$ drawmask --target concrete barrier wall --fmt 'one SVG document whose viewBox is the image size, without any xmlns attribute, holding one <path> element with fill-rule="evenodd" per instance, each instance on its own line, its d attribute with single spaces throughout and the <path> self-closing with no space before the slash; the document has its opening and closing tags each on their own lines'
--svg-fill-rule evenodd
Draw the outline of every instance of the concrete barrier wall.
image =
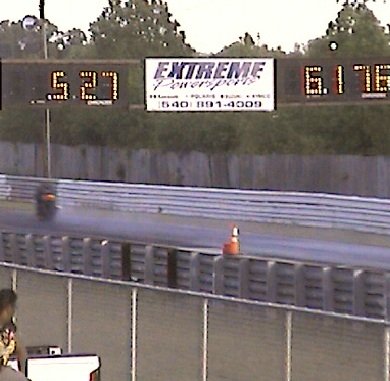
<svg viewBox="0 0 390 381">
<path fill-rule="evenodd" d="M 86 146 L 72 147 L 53 145 L 52 154 L 53 177 L 62 178 L 119 181 L 123 182 L 166 185 L 178 185 L 208 187 L 220 187 L 246 189 L 288 190 L 382 197 L 390 197 L 390 157 L 378 156 L 372 157 L 350 156 L 305 156 L 295 155 L 241 156 L 230 154 L 220 154 L 210 155 L 198 152 L 176 153 L 165 153 L 146 150 L 129 151 L 124 149 Z M 45 151 L 41 145 L 15 144 L 0 142 L 0 173 L 28 176 L 44 176 L 43 156 Z"/>
<path fill-rule="evenodd" d="M 241 255 L 232 257 L 166 247 L 127 242 L 102 241 L 98 238 L 53 237 L 47 236 L 17 234 L 0 232 L 0 261 L 12 264 L 114 280 L 135 281 L 140 284 L 179 289 L 185 291 L 209 293 L 248 300 L 275 303 L 345 314 L 361 317 L 387 320 L 390 324 L 390 276 L 388 271 L 317 264 L 278 260 Z M 47 282 L 40 285 L 46 288 Z"/>
</svg>

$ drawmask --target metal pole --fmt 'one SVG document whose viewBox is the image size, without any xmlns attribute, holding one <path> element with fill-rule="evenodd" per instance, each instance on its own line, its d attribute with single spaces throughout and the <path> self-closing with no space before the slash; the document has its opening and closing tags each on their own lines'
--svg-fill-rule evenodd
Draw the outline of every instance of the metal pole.
<svg viewBox="0 0 390 381">
<path fill-rule="evenodd" d="M 11 279 L 11 288 L 15 293 L 17 289 L 17 281 L 18 273 L 16 269 L 14 269 L 12 270 Z"/>
<path fill-rule="evenodd" d="M 47 35 L 47 23 L 45 19 L 41 21 L 43 21 L 43 34 L 44 52 L 44 59 L 47 60 L 48 58 L 48 52 Z"/>
<path fill-rule="evenodd" d="M 286 329 L 286 358 L 285 362 L 286 370 L 286 379 L 287 381 L 291 381 L 292 377 L 291 371 L 292 369 L 292 311 L 287 311 L 286 316 L 286 323 L 285 321 Z"/>
<path fill-rule="evenodd" d="M 384 331 L 384 381 L 389 381 L 390 379 L 390 328 L 385 326 Z"/>
<path fill-rule="evenodd" d="M 137 376 L 137 372 L 136 368 L 137 364 L 137 302 L 138 292 L 136 288 L 133 288 L 132 293 L 132 330 L 131 337 L 132 335 L 131 346 L 131 379 L 132 381 L 136 381 Z"/>
<path fill-rule="evenodd" d="M 52 177 L 51 164 L 51 130 L 50 121 L 51 113 L 49 107 L 45 111 L 45 131 L 46 149 L 47 177 L 50 178 Z M 47 31 L 47 22 L 44 16 L 44 10 L 45 2 L 41 0 L 40 5 L 40 16 L 42 20 L 43 24 L 43 33 L 44 55 L 44 59 L 47 60 L 48 58 L 48 54 Z"/>
<path fill-rule="evenodd" d="M 202 369 L 202 381 L 207 381 L 208 375 L 208 320 L 209 306 L 208 299 L 204 299 L 203 306 L 203 348 Z"/>
<path fill-rule="evenodd" d="M 72 309 L 73 305 L 73 283 L 72 279 L 68 279 L 67 290 L 67 349 L 68 353 L 72 353 L 72 319 L 73 313 Z"/>
</svg>

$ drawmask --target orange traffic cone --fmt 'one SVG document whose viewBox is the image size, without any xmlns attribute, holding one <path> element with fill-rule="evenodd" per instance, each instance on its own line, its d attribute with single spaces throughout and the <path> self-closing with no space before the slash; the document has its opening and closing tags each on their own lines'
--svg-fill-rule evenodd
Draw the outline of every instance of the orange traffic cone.
<svg viewBox="0 0 390 381">
<path fill-rule="evenodd" d="M 223 254 L 234 255 L 236 255 L 240 253 L 239 233 L 239 229 L 238 229 L 237 225 L 234 225 L 232 229 L 230 240 L 229 242 L 224 244 L 223 249 Z"/>
</svg>

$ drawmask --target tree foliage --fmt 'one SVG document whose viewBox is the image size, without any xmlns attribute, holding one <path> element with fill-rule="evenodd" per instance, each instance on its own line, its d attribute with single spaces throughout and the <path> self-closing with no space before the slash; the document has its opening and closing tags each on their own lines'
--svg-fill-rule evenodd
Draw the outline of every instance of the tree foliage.
<svg viewBox="0 0 390 381">
<path fill-rule="evenodd" d="M 170 12 L 166 3 L 159 0 L 148 1 L 142 0 L 130 0 L 123 6 L 118 2 L 114 1 L 110 1 L 108 7 L 104 8 L 102 13 L 96 21 L 91 24 L 92 41 L 96 48 L 96 53 L 99 58 L 103 57 L 108 58 L 132 58 L 141 59 L 148 56 L 188 56 L 194 53 L 192 49 L 186 42 L 184 33 L 179 30 L 180 24 L 175 20 Z"/>
<path fill-rule="evenodd" d="M 0 23 L 0 55 L 2 59 L 13 58 L 27 59 L 44 58 L 44 33 L 42 21 L 37 21 L 36 27 L 28 31 L 22 27 L 22 19 L 16 22 L 12 22 L 5 20 Z M 47 21 L 46 28 L 46 36 L 48 47 L 48 53 L 50 58 L 62 58 L 66 56 L 71 57 L 70 50 L 76 46 L 84 48 L 80 55 L 85 56 L 86 54 L 87 37 L 85 33 L 79 29 L 75 28 L 69 31 L 63 32 L 59 30 L 57 26 Z"/>
<path fill-rule="evenodd" d="M 383 56 L 390 54 L 390 38 L 374 14 L 367 6 L 365 2 L 352 2 L 350 3 L 345 3 L 334 21 L 330 21 L 325 35 L 309 42 L 307 52 L 308 57 L 351 57 L 358 58 L 362 57 Z M 330 43 L 336 43 L 337 49 L 331 50 Z"/>
<path fill-rule="evenodd" d="M 247 31 L 244 36 L 240 37 L 239 40 L 234 42 L 228 46 L 227 46 L 220 52 L 215 56 L 220 57 L 250 57 L 254 58 L 259 57 L 271 57 L 278 58 L 286 54 L 279 45 L 276 49 L 269 49 L 268 44 L 260 44 L 260 35 L 256 36 L 258 41 L 257 44 L 253 38 Z"/>
</svg>

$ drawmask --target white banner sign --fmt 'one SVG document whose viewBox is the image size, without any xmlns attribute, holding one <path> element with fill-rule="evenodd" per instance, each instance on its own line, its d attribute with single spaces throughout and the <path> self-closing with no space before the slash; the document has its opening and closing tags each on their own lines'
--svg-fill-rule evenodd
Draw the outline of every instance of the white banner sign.
<svg viewBox="0 0 390 381">
<path fill-rule="evenodd" d="M 147 59 L 145 71 L 146 107 L 148 111 L 273 111 L 275 107 L 275 84 L 274 59 L 250 59 L 246 58 L 238 59 L 223 58 L 215 59 L 211 58 L 187 59 L 173 58 Z"/>
</svg>

